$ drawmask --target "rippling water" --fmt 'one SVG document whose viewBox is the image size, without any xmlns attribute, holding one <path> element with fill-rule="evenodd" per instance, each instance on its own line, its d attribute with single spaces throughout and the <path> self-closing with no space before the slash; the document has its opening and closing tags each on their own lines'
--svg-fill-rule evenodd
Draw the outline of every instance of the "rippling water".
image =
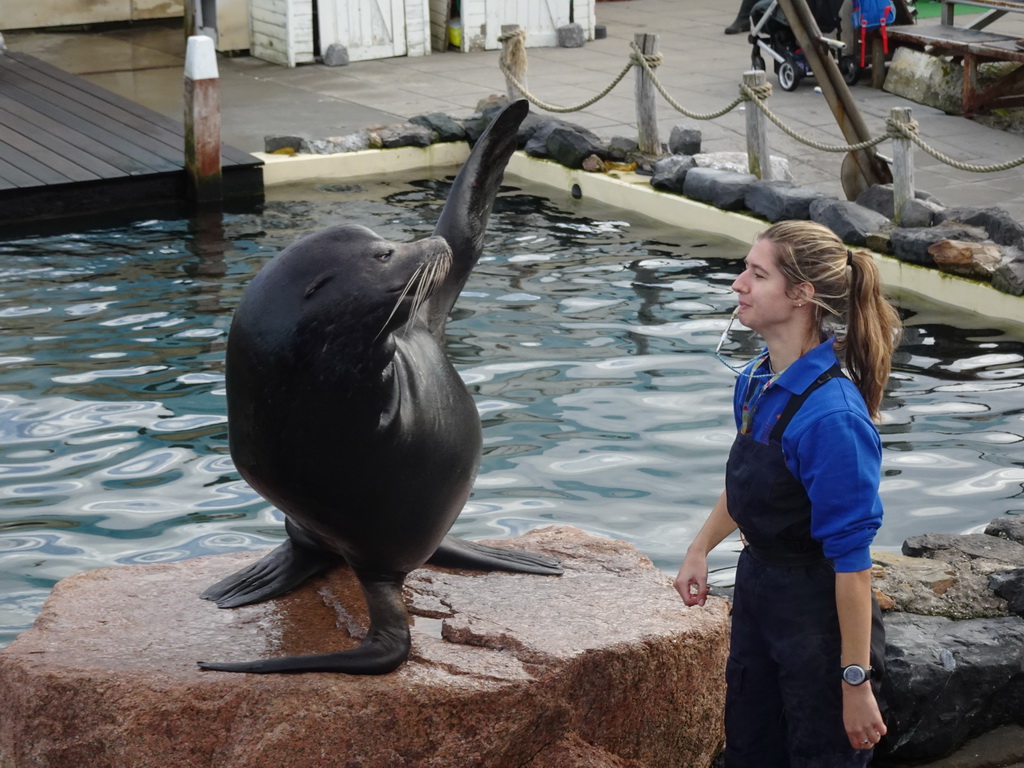
<svg viewBox="0 0 1024 768">
<path fill-rule="evenodd" d="M 274 253 L 300 235 L 341 221 L 360 222 L 397 241 L 429 235 L 448 188 L 443 180 L 364 188 L 341 185 L 279 191 L 261 215 L 227 216 L 219 224 L 151 221 L 127 228 L 0 242 L 0 645 L 28 627 L 56 580 L 92 567 L 180 560 L 198 555 L 274 546 L 283 535 L 281 516 L 238 479 L 226 447 L 223 357 L 230 316 L 247 281 Z M 484 429 L 484 457 L 475 493 L 454 531 L 471 539 L 512 535 L 549 523 L 569 524 L 632 542 L 670 572 L 721 489 L 725 459 L 733 434 L 729 395 L 734 376 L 711 353 L 735 303 L 729 288 L 744 250 L 731 241 L 626 219 L 625 213 L 589 205 L 570 211 L 511 187 L 500 197 L 489 231 L 487 250 L 448 324 L 448 349 L 477 402 Z M 995 516 L 1024 513 L 1024 338 L 967 316 L 908 305 L 908 329 L 884 407 L 884 498 L 887 514 L 876 545 L 896 549 L 907 536 L 925 532 L 977 530 Z M 727 544 L 711 558 L 718 582 L 729 582 L 736 546 Z M 750 355 L 757 342 L 740 337 L 733 352 Z"/>
</svg>

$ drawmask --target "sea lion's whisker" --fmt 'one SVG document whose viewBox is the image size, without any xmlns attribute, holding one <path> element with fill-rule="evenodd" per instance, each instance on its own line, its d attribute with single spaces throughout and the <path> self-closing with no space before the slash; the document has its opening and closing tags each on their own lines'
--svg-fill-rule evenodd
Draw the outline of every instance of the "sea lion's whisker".
<svg viewBox="0 0 1024 768">
<path fill-rule="evenodd" d="M 417 285 L 424 270 L 424 266 L 421 263 L 416 269 L 403 289 L 386 320 L 374 338 L 375 342 L 386 329 L 388 324 L 394 316 L 403 301 L 413 287 Z"/>
</svg>

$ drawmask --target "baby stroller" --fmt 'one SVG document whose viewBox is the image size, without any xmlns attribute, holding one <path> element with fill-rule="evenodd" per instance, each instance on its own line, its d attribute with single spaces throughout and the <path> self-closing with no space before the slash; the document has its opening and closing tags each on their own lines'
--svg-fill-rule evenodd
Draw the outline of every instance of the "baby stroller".
<svg viewBox="0 0 1024 768">
<path fill-rule="evenodd" d="M 749 39 L 753 46 L 752 59 L 752 69 L 766 71 L 764 54 L 772 58 L 780 86 L 786 91 L 794 91 L 804 77 L 813 74 L 786 17 L 776 0 L 760 0 L 751 10 L 752 26 Z M 838 39 L 841 33 L 840 10 L 843 0 L 807 0 L 808 6 L 822 34 L 821 41 L 826 45 L 829 55 L 835 59 L 845 82 L 851 86 L 859 79 L 861 71 L 854 56 L 845 54 L 845 44 Z"/>
</svg>

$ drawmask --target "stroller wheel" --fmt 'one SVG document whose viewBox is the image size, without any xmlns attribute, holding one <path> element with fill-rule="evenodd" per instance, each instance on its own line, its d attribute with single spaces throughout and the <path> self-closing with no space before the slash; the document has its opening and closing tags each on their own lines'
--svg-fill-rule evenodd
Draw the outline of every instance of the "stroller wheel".
<svg viewBox="0 0 1024 768">
<path fill-rule="evenodd" d="M 766 71 L 766 67 L 765 60 L 759 55 L 754 55 L 751 60 L 752 69 L 760 71 Z"/>
<path fill-rule="evenodd" d="M 802 74 L 791 57 L 787 57 L 785 61 L 780 64 L 777 73 L 779 83 L 783 90 L 788 91 L 794 91 L 797 87 L 802 77 Z"/>
<path fill-rule="evenodd" d="M 851 86 L 857 83 L 861 74 L 861 70 L 854 58 L 850 56 L 841 56 L 838 61 L 838 65 L 841 73 L 846 84 Z"/>
</svg>

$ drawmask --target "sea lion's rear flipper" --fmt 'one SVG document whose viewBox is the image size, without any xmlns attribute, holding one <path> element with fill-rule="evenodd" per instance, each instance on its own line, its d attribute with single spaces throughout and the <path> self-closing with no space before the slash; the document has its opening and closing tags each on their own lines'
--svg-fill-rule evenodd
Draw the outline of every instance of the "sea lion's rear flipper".
<svg viewBox="0 0 1024 768">
<path fill-rule="evenodd" d="M 288 540 L 255 563 L 238 571 L 213 585 L 201 594 L 202 598 L 216 602 L 219 608 L 232 608 L 259 602 L 283 595 L 301 585 L 305 580 L 337 563 L 338 557 L 296 545 L 292 540 Z"/>
<path fill-rule="evenodd" d="M 475 144 L 470 155 L 456 177 L 434 231 L 435 235 L 443 237 L 452 249 L 453 261 L 443 285 L 436 289 L 424 306 L 426 321 L 435 338 L 442 339 L 446 320 L 471 272 L 481 255 L 487 223 L 509 159 L 517 148 L 517 130 L 529 111 L 529 103 L 521 99 L 511 103 L 496 116 Z"/>
<path fill-rule="evenodd" d="M 490 571 L 496 570 L 547 575 L 559 575 L 564 573 L 557 559 L 529 552 L 488 546 L 450 536 L 446 536 L 436 551 L 427 561 L 431 565 L 453 568 Z"/>
<path fill-rule="evenodd" d="M 370 580 L 360 576 L 360 582 L 368 605 L 371 623 L 366 637 L 357 648 L 337 653 L 275 658 L 237 663 L 197 662 L 201 668 L 209 670 L 256 673 L 334 672 L 369 675 L 388 673 L 400 666 L 408 657 L 411 645 L 408 615 L 402 595 L 403 577 L 386 578 L 382 580 Z"/>
</svg>

